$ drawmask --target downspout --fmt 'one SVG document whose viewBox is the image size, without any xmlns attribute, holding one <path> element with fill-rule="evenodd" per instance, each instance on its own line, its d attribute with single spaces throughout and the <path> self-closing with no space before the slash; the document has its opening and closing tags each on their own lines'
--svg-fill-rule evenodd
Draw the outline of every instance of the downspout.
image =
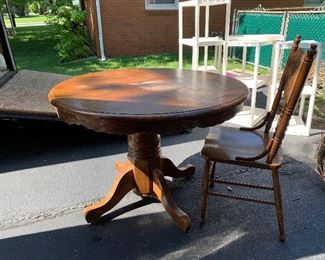
<svg viewBox="0 0 325 260">
<path fill-rule="evenodd" d="M 102 25 L 101 13 L 100 0 L 96 0 L 96 7 L 97 21 L 98 29 L 99 39 L 100 55 L 100 59 L 101 61 L 105 61 L 106 60 L 104 48 L 103 34 Z"/>
</svg>

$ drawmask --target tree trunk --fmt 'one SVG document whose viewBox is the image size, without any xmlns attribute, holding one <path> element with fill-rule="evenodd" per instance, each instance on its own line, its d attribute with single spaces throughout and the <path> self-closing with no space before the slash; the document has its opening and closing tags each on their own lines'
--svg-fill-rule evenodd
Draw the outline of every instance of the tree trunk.
<svg viewBox="0 0 325 260">
<path fill-rule="evenodd" d="M 39 4 L 39 13 L 40 15 L 44 15 L 46 13 L 47 9 L 47 7 L 45 5 Z"/>
<path fill-rule="evenodd" d="M 25 17 L 26 15 L 25 10 L 25 6 L 17 6 L 16 4 L 15 8 L 16 6 L 16 12 L 19 17 Z"/>
<path fill-rule="evenodd" d="M 12 0 L 6 0 L 7 10 L 8 8 L 8 14 L 11 18 L 13 28 L 14 27 L 16 27 L 15 14 L 14 15 Z"/>
</svg>

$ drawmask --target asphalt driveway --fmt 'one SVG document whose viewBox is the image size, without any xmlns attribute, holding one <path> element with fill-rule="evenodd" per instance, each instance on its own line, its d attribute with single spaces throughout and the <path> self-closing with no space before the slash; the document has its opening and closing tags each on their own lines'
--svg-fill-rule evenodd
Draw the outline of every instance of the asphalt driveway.
<svg viewBox="0 0 325 260">
<path fill-rule="evenodd" d="M 162 137 L 162 148 L 164 155 L 172 159 L 177 165 L 190 163 L 196 166 L 196 174 L 189 180 L 170 180 L 169 183 L 176 202 L 192 219 L 192 227 L 188 233 L 181 232 L 165 212 L 161 204 L 150 201 L 142 202 L 132 191 L 115 207 L 117 217 L 109 221 L 114 215 L 108 214 L 98 226 L 87 224 L 82 215 L 82 209 L 85 205 L 97 200 L 106 194 L 114 178 L 114 161 L 126 159 L 126 137 L 94 133 L 79 127 L 73 127 L 59 123 L 7 121 L 1 121 L 0 156 L 1 160 L 0 175 L 0 240 L 1 259 L 149 259 L 158 258 L 169 259 L 182 258 L 187 259 L 200 258 L 223 259 L 325 259 L 325 184 L 319 180 L 314 164 L 314 156 L 320 137 L 318 132 L 310 137 L 287 136 L 283 145 L 285 160 L 281 173 L 287 239 L 284 243 L 279 241 L 274 207 L 229 200 L 213 197 L 209 199 L 206 225 L 199 226 L 199 204 L 201 177 L 203 165 L 199 153 L 208 129 L 196 129 L 176 135 Z M 235 179 L 269 183 L 271 174 L 263 170 L 255 170 L 224 165 L 219 165 L 219 174 L 230 173 Z"/>
</svg>

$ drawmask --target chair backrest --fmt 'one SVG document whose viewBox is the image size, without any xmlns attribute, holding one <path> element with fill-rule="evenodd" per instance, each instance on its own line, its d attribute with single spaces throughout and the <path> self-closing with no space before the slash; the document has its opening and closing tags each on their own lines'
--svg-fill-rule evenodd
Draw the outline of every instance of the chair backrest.
<svg viewBox="0 0 325 260">
<path fill-rule="evenodd" d="M 299 66 L 297 66 L 298 60 L 302 57 L 303 53 L 300 49 L 298 52 L 298 47 L 301 40 L 301 36 L 297 36 L 292 45 L 288 58 L 287 62 L 283 71 L 282 77 L 281 77 L 279 85 L 278 90 L 274 99 L 268 120 L 265 128 L 265 132 L 268 133 L 270 130 L 281 100 L 282 95 L 285 90 L 287 85 L 292 84 L 288 88 L 292 89 L 292 86 L 293 81 L 290 81 L 290 74 L 296 74 L 293 72 L 298 72 L 298 70 Z"/>
<path fill-rule="evenodd" d="M 299 48 L 300 36 L 298 36 L 295 40 L 290 52 L 289 57 L 282 75 L 277 93 L 273 103 L 271 113 L 266 125 L 265 132 L 269 132 L 282 96 L 284 95 L 285 104 L 281 111 L 273 137 L 268 144 L 268 153 L 267 162 L 271 163 L 278 151 L 285 135 L 285 132 L 289 123 L 290 118 L 293 113 L 310 70 L 316 51 L 317 46 L 312 44 L 310 48 L 305 54 L 304 50 Z"/>
</svg>

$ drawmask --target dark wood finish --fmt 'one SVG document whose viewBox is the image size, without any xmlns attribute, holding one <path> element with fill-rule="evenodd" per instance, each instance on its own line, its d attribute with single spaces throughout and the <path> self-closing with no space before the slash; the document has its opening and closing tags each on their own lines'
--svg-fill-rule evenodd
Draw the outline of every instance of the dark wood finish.
<svg viewBox="0 0 325 260">
<path fill-rule="evenodd" d="M 181 230 L 185 231 L 189 229 L 191 224 L 189 217 L 181 210 L 176 205 L 166 183 L 164 176 L 170 176 L 176 178 L 193 176 L 194 172 L 194 167 L 190 165 L 178 168 L 168 159 L 161 155 L 159 134 L 175 132 L 196 127 L 205 127 L 221 123 L 235 115 L 242 105 L 248 94 L 246 86 L 236 80 L 218 75 L 194 71 L 159 69 L 128 69 L 87 74 L 67 80 L 55 86 L 49 93 L 49 99 L 53 105 L 57 107 L 59 117 L 70 124 L 79 124 L 94 130 L 108 133 L 128 135 L 128 163 L 117 162 L 116 167 L 118 174 L 111 190 L 104 199 L 95 204 L 85 208 L 84 213 L 88 222 L 94 222 L 103 214 L 114 207 L 122 197 L 134 188 L 141 197 L 153 197 L 158 199 Z"/>
<path fill-rule="evenodd" d="M 297 37 L 291 50 L 271 111 L 259 125 L 253 128 L 245 128 L 237 129 L 222 127 L 211 128 L 201 153 L 205 161 L 204 174 L 202 184 L 201 207 L 201 223 L 205 223 L 205 218 L 207 203 L 207 196 L 211 195 L 266 204 L 275 205 L 279 229 L 279 237 L 281 241 L 285 239 L 284 225 L 281 194 L 278 170 L 282 164 L 282 154 L 280 148 L 286 129 L 307 77 L 316 51 L 315 45 L 305 54 L 302 49 L 298 48 L 300 37 Z M 268 169 L 272 171 L 272 177 L 273 183 L 272 187 L 254 184 L 243 183 L 227 180 L 215 179 L 215 166 L 216 162 L 259 168 Z M 209 184 L 212 189 L 215 183 L 267 190 L 273 190 L 274 196 L 274 201 L 268 201 L 257 198 L 252 198 L 209 191 Z M 282 94 L 284 94 L 285 104 L 281 112 L 276 129 L 272 136 L 269 132 L 281 99 Z M 260 133 L 255 131 L 263 127 L 265 126 L 264 132 Z"/>
<path fill-rule="evenodd" d="M 101 72 L 88 74 L 70 79 L 59 84 L 49 92 L 49 101 L 58 108 L 59 117 L 69 123 L 78 124 L 82 123 L 85 127 L 102 132 L 118 134 L 130 134 L 142 132 L 163 133 L 171 133 L 184 129 L 190 129 L 196 127 L 205 127 L 221 123 L 235 115 L 241 107 L 247 95 L 247 90 L 244 84 L 240 83 L 236 80 L 218 75 L 193 71 L 162 69 L 130 69 Z"/>
<path fill-rule="evenodd" d="M 265 124 L 265 128 L 264 132 L 266 133 L 270 131 L 271 127 L 280 103 L 284 91 L 286 100 L 293 87 L 294 78 L 297 76 L 298 69 L 297 65 L 303 56 L 303 51 L 299 50 L 298 46 L 301 40 L 301 36 L 298 36 L 293 43 L 291 50 L 289 54 L 288 61 L 284 69 L 282 76 L 280 80 L 279 87 L 276 95 L 268 118 L 264 125 L 260 126 L 263 127 Z"/>
</svg>

